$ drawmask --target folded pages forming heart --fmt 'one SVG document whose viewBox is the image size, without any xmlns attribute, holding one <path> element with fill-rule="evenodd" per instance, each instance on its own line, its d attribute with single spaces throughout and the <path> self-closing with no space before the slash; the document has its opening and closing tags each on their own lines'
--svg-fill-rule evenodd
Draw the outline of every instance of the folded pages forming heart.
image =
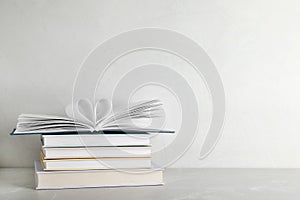
<svg viewBox="0 0 300 200">
<path fill-rule="evenodd" d="M 111 104 L 107 99 L 103 99 L 97 100 L 94 104 L 88 99 L 80 99 L 78 100 L 73 102 L 73 104 L 69 104 L 65 109 L 66 115 L 70 118 L 74 119 L 74 120 L 88 124 L 93 127 L 95 127 L 97 123 L 98 124 L 106 117 L 111 113 L 112 108 Z"/>
<path fill-rule="evenodd" d="M 143 101 L 130 105 L 126 108 L 112 113 L 112 105 L 110 101 L 103 99 L 98 100 L 93 103 L 87 99 L 79 99 L 66 107 L 65 111 L 68 117 L 54 116 L 50 115 L 22 114 L 18 116 L 18 122 L 15 133 L 21 134 L 28 133 L 42 133 L 63 132 L 86 131 L 96 132 L 101 131 L 113 131 L 120 130 L 150 132 L 162 132 L 162 128 L 164 124 L 164 118 L 162 114 L 163 113 L 162 104 L 159 100 L 151 100 Z M 149 122 L 149 118 L 151 123 L 147 123 L 146 126 L 141 126 L 136 122 Z M 163 132 L 175 132 L 167 130 Z"/>
</svg>

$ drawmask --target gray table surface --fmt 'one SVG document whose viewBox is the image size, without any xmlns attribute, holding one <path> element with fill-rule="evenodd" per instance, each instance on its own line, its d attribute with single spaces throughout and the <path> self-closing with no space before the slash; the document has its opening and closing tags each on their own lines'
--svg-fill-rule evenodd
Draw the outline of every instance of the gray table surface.
<svg viewBox="0 0 300 200">
<path fill-rule="evenodd" d="M 21 199 L 43 199 L 47 200 L 64 199 L 82 199 L 86 200 L 95 199 L 103 199 L 107 200 L 112 199 L 118 199 L 123 200 L 128 199 L 132 200 L 139 199 L 139 200 L 146 199 L 165 199 L 180 200 L 185 199 L 226 200 L 245 200 L 250 199 L 261 200 L 266 200 L 270 199 L 275 200 L 279 199 L 286 200 L 300 199 L 300 169 L 167 169 L 164 174 L 165 186 L 137 187 L 78 189 L 56 190 L 43 190 L 37 191 L 33 189 L 34 181 L 34 176 L 33 169 L 27 168 L 2 168 L 0 171 L 0 200 L 12 199 L 16 200 Z"/>
</svg>

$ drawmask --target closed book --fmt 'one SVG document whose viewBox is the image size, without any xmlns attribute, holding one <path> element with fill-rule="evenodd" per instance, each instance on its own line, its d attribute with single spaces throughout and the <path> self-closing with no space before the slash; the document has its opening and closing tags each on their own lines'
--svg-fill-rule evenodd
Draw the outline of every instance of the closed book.
<svg viewBox="0 0 300 200">
<path fill-rule="evenodd" d="M 161 168 L 141 169 L 137 169 L 130 171 L 130 169 L 125 171 L 115 170 L 96 170 L 74 171 L 47 171 L 43 170 L 40 162 L 35 160 L 35 181 L 36 189 L 56 189 L 79 188 L 108 187 L 140 186 L 150 186 L 163 185 L 163 173 Z"/>
<path fill-rule="evenodd" d="M 43 147 L 81 147 L 104 146 L 149 146 L 150 144 L 149 134 L 140 134 L 136 135 L 132 134 L 93 134 L 71 135 L 65 134 L 67 135 L 42 135 L 41 138 L 42 143 Z"/>
<path fill-rule="evenodd" d="M 88 158 L 82 159 L 84 158 L 62 159 L 45 159 L 41 151 L 41 159 L 42 165 L 44 170 L 85 170 L 90 169 L 88 170 L 103 169 L 118 169 L 141 168 L 151 168 L 151 157 L 121 158 Z"/>
<path fill-rule="evenodd" d="M 67 147 L 55 148 L 42 147 L 42 151 L 45 159 L 51 159 L 72 158 L 98 158 L 129 157 L 150 157 L 151 155 L 151 146 L 119 147 L 110 147 L 104 146 L 106 147 Z"/>
</svg>

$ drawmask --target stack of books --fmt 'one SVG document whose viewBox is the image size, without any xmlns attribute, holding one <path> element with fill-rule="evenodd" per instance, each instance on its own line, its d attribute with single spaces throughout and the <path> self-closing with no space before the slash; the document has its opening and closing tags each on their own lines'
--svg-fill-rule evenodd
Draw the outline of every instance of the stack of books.
<svg viewBox="0 0 300 200">
<path fill-rule="evenodd" d="M 166 131 L 152 129 L 120 128 L 120 126 L 114 127 L 110 124 L 106 127 L 103 122 L 107 119 L 114 122 L 110 116 L 100 120 L 101 125 L 101 129 L 96 124 L 92 130 L 88 123 L 79 122 L 70 118 L 43 115 L 21 114 L 18 119 L 17 129 L 13 131 L 12 135 L 41 134 L 41 139 L 40 160 L 35 162 L 35 171 L 36 189 L 53 189 L 74 188 L 97 187 L 135 186 L 158 185 L 163 185 L 163 169 L 158 167 L 154 167 L 151 161 L 151 150 L 150 133 L 156 132 L 173 133 L 173 131 Z M 157 102 L 151 102 L 135 105 L 134 108 L 129 108 L 129 113 L 135 110 L 134 114 L 143 115 L 143 109 L 148 110 L 157 107 Z M 115 116 L 116 119 L 120 114 Z"/>
<path fill-rule="evenodd" d="M 35 161 L 36 185 L 37 189 L 71 188 L 90 187 L 125 186 L 158 185 L 163 184 L 162 169 L 152 167 L 151 159 L 151 147 L 149 135 L 145 134 L 92 134 L 72 135 L 68 134 L 64 135 L 41 135 L 41 143 L 40 162 Z"/>
</svg>

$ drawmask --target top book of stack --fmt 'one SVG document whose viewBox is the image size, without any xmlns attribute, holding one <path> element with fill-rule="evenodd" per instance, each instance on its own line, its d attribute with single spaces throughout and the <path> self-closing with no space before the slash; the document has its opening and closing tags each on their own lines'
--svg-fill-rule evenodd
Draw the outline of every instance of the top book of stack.
<svg viewBox="0 0 300 200">
<path fill-rule="evenodd" d="M 126 109 L 121 110 L 116 112 L 112 112 L 112 107 L 108 100 L 102 99 L 93 104 L 88 99 L 80 99 L 73 104 L 66 107 L 66 113 L 68 117 L 53 116 L 49 115 L 25 114 L 19 115 L 16 129 L 10 134 L 13 135 L 44 134 L 48 134 L 52 135 L 57 134 L 88 134 L 97 133 L 122 134 L 127 133 L 131 134 L 158 133 L 174 133 L 174 130 L 163 130 L 156 128 L 142 128 L 134 124 L 132 120 L 139 120 L 148 119 L 155 120 L 160 117 L 162 103 L 158 100 L 153 100 L 141 102 L 130 106 Z"/>
</svg>

